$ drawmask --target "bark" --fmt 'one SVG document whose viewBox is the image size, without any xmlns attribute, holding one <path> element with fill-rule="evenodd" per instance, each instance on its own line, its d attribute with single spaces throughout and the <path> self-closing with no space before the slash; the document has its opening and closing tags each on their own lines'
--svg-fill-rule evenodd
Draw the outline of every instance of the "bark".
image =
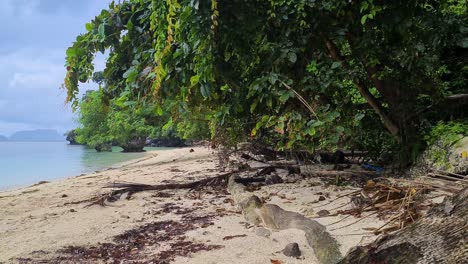
<svg viewBox="0 0 468 264">
<path fill-rule="evenodd" d="M 451 198 L 446 198 L 443 203 L 430 210 L 426 216 L 408 227 L 386 236 L 367 246 L 362 246 L 354 248 L 339 263 L 343 264 L 378 263 L 394 264 L 399 263 L 465 263 L 468 258 L 468 247 L 466 241 L 468 234 L 468 188 L 466 188 Z"/>
</svg>

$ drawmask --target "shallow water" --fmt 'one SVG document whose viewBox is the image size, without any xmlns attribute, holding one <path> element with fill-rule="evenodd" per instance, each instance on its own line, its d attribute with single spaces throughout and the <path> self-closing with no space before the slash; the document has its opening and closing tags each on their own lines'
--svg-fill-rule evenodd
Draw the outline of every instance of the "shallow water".
<svg viewBox="0 0 468 264">
<path fill-rule="evenodd" d="M 0 142 L 0 189 L 4 189 L 29 185 L 44 180 L 50 180 L 78 175 L 103 169 L 129 160 L 143 157 L 145 153 L 122 153 L 120 147 L 113 147 L 113 152 L 105 152 L 99 153 L 92 149 L 87 148 L 83 146 L 75 146 L 67 144 L 67 142 Z M 166 149 L 164 148 L 144 148 L 148 150 Z"/>
</svg>

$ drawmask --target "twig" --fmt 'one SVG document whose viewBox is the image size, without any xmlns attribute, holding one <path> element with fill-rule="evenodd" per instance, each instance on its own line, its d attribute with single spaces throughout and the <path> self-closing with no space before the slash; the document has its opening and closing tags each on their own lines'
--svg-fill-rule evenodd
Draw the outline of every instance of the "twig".
<svg viewBox="0 0 468 264">
<path fill-rule="evenodd" d="M 332 229 L 329 230 L 332 231 L 333 231 L 347 227 L 357 223 L 369 217 L 378 213 L 378 211 L 375 212 L 370 214 L 366 216 L 360 218 L 356 221 L 351 223 L 344 226 L 339 227 Z"/>
<path fill-rule="evenodd" d="M 320 205 L 312 207 L 310 208 L 313 209 L 325 206 L 330 204 L 341 198 L 346 197 L 353 194 L 359 193 L 362 190 L 358 190 L 356 191 L 355 191 L 345 194 L 338 196 L 332 200 L 331 200 L 327 203 Z"/>
</svg>

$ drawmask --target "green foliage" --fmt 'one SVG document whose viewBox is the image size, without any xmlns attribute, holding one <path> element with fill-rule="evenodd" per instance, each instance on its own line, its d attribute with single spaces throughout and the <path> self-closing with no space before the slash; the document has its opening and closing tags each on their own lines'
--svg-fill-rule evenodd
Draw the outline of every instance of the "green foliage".
<svg viewBox="0 0 468 264">
<path fill-rule="evenodd" d="M 461 138 L 468 136 L 468 120 L 459 120 L 461 121 L 438 122 L 429 132 L 425 134 L 424 138 L 429 146 L 437 142 L 435 141 L 441 141 L 444 145 L 452 146 L 458 142 Z"/>
<path fill-rule="evenodd" d="M 139 108 L 119 105 L 116 101 L 111 101 L 110 105 L 106 104 L 103 99 L 103 90 L 98 91 L 88 91 L 79 104 L 80 111 L 79 119 L 80 127 L 76 129 L 77 139 L 78 142 L 89 146 L 98 149 L 105 145 L 115 144 L 125 148 L 131 141 L 136 140 L 144 142 L 154 128 L 149 125 L 146 119 L 149 110 L 145 108 Z"/>
<path fill-rule="evenodd" d="M 104 103 L 102 99 L 102 91 L 87 91 L 79 105 L 80 109 L 78 120 L 81 126 L 75 130 L 76 136 L 76 141 L 81 144 L 85 144 L 93 148 L 98 148 L 104 144 L 108 144 L 111 140 L 108 131 L 108 124 L 106 120 L 108 113 L 108 107 Z"/>
<path fill-rule="evenodd" d="M 106 121 L 109 127 L 108 134 L 111 141 L 120 146 L 125 146 L 132 140 L 139 140 L 144 142 L 150 134 L 152 130 L 152 127 L 146 124 L 146 120 L 141 114 L 139 110 L 134 110 L 130 108 L 126 109 L 118 108 L 113 108 L 109 113 Z"/>
<path fill-rule="evenodd" d="M 137 109 L 142 105 L 156 105 L 156 116 L 165 115 L 164 122 L 155 123 L 155 134 L 176 133 L 185 137 L 206 137 L 209 129 L 210 137 L 229 145 L 248 138 L 264 141 L 280 149 L 333 149 L 339 147 L 371 148 L 377 152 L 395 150 L 408 150 L 407 146 L 415 143 L 423 123 L 433 123 L 439 119 L 425 111 L 443 103 L 447 96 L 463 92 L 468 82 L 466 65 L 468 21 L 466 2 L 453 0 L 433 1 L 349 1 L 257 0 L 211 1 L 175 0 L 162 1 L 150 0 L 128 0 L 118 4 L 113 3 L 86 26 L 87 33 L 79 36 L 74 44 L 67 51 L 67 73 L 64 85 L 68 93 L 67 100 L 76 105 L 79 83 L 93 79 L 93 59 L 96 53 L 109 51 L 106 68 L 97 78 L 105 84 L 102 90 L 103 102 L 121 109 Z M 115 119 L 118 123 L 133 116 L 121 115 Z M 137 120 L 129 122 L 140 127 Z M 388 130 L 397 138 L 390 138 Z M 368 103 L 373 109 L 365 108 Z"/>
</svg>

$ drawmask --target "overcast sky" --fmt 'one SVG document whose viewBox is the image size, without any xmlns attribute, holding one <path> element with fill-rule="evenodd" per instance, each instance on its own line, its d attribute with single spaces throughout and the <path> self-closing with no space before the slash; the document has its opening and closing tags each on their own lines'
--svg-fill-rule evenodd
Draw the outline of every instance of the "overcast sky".
<svg viewBox="0 0 468 264">
<path fill-rule="evenodd" d="M 56 129 L 61 133 L 76 126 L 74 122 L 74 116 L 69 107 L 64 104 L 65 96 L 65 91 L 59 89 L 65 75 L 65 52 L 75 39 L 78 34 L 85 32 L 85 24 L 95 17 L 102 9 L 107 7 L 110 0 L 0 0 L 0 25 L 2 25 L 0 37 L 0 135 L 10 136 L 14 131 L 49 128 Z M 91 88 L 95 85 L 90 84 L 84 88 Z M 103 59 L 96 63 L 103 65 Z"/>
</svg>

